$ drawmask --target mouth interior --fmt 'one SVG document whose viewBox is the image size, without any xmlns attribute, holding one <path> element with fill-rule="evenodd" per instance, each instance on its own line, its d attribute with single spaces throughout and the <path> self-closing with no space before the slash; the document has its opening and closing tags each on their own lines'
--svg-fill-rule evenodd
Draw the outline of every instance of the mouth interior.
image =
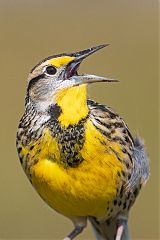
<svg viewBox="0 0 160 240">
<path fill-rule="evenodd" d="M 65 79 L 68 79 L 73 76 L 78 76 L 78 72 L 77 72 L 79 68 L 81 62 L 79 61 L 74 61 L 70 63 L 70 65 L 69 63 L 65 72 Z"/>
</svg>

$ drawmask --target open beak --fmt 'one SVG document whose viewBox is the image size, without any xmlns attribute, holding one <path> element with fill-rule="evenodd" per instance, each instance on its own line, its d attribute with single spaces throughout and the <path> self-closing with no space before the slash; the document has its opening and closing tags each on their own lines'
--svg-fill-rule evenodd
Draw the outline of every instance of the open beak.
<svg viewBox="0 0 160 240">
<path fill-rule="evenodd" d="M 73 56 L 75 57 L 66 67 L 64 75 L 64 79 L 74 80 L 74 81 L 76 85 L 88 83 L 103 82 L 117 82 L 118 80 L 98 76 L 89 74 L 78 75 L 77 71 L 80 65 L 83 60 L 84 59 L 95 52 L 109 45 L 110 44 L 103 44 L 105 45 L 101 45 L 94 47 L 78 52 L 74 53 Z"/>
</svg>

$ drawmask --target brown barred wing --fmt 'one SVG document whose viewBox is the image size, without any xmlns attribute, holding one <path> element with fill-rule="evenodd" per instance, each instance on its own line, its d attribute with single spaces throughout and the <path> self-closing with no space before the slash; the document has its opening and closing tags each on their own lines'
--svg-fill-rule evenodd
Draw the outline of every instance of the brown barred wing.
<svg viewBox="0 0 160 240">
<path fill-rule="evenodd" d="M 128 174 L 126 181 L 124 185 L 124 190 L 128 195 L 128 192 L 137 192 L 138 195 L 139 189 L 140 189 L 141 185 L 145 183 L 148 179 L 149 175 L 149 161 L 144 146 L 143 142 L 139 137 L 133 138 L 126 124 L 122 118 L 110 108 L 103 105 L 95 102 L 91 100 L 88 100 L 88 104 L 90 112 L 89 116 L 91 121 L 98 130 L 104 135 L 105 135 L 108 140 L 118 142 L 122 145 L 122 150 L 125 154 L 126 158 L 124 159 L 124 163 L 126 166 Z"/>
<path fill-rule="evenodd" d="M 133 151 L 133 142 L 134 142 L 132 137 L 127 126 L 121 117 L 110 108 L 103 105 L 95 102 L 91 100 L 88 100 L 88 105 L 90 113 L 89 112 L 89 117 L 92 122 L 97 129 L 111 141 L 118 142 L 123 146 L 123 150 L 125 154 L 125 152 L 132 153 Z"/>
</svg>

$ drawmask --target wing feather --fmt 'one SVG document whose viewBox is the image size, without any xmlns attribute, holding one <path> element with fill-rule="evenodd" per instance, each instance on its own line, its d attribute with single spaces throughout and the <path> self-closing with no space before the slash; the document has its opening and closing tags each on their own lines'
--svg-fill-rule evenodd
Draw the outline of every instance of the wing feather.
<svg viewBox="0 0 160 240">
<path fill-rule="evenodd" d="M 89 117 L 93 124 L 101 133 L 107 137 L 109 141 L 113 141 L 118 142 L 122 145 L 122 150 L 127 156 L 125 160 L 127 165 L 129 163 L 130 173 L 130 178 L 126 179 L 124 187 L 126 192 L 130 191 L 134 191 L 136 187 L 146 182 L 149 176 L 149 162 L 148 157 L 145 151 L 144 144 L 140 138 L 133 138 L 126 124 L 122 118 L 110 108 L 103 105 L 95 102 L 91 100 L 88 100 L 88 105 L 90 113 L 89 112 Z"/>
</svg>

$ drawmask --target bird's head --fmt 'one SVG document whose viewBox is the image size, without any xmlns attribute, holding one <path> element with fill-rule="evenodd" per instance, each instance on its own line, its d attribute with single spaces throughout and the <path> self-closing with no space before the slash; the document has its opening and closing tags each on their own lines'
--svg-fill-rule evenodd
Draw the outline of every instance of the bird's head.
<svg viewBox="0 0 160 240">
<path fill-rule="evenodd" d="M 110 82 L 117 81 L 112 79 L 98 76 L 94 75 L 88 74 L 79 75 L 77 71 L 83 59 L 107 45 L 98 45 L 100 46 L 93 47 L 79 52 L 73 53 L 65 53 L 57 55 L 51 56 L 43 60 L 32 69 L 29 75 L 28 80 L 27 94 L 29 98 L 40 110 L 44 110 L 51 104 L 57 104 L 58 98 L 63 95 L 67 91 L 72 88 L 72 93 L 78 89 L 78 92 L 82 91 L 82 89 L 86 88 L 86 84 L 90 83 L 99 82 Z M 73 99 L 74 102 L 77 99 Z"/>
</svg>

